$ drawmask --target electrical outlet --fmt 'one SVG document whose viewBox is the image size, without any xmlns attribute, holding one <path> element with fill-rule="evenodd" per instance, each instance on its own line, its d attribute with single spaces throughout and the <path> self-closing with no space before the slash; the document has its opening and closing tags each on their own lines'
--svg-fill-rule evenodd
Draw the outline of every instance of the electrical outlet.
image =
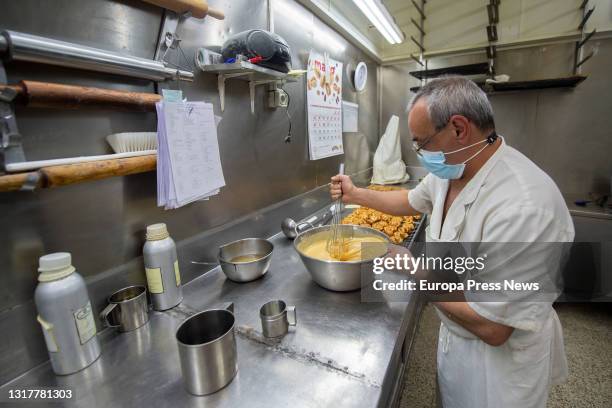
<svg viewBox="0 0 612 408">
<path fill-rule="evenodd" d="M 268 106 L 271 108 L 288 107 L 288 96 L 286 92 L 279 88 L 269 91 L 268 96 Z"/>
</svg>

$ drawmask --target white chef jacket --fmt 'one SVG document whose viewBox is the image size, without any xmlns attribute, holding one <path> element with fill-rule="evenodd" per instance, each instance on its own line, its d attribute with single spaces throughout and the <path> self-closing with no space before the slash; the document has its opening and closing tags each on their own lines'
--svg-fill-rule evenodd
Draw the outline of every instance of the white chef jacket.
<svg viewBox="0 0 612 408">
<path fill-rule="evenodd" d="M 442 321 L 439 334 L 438 355 L 438 381 L 444 407 L 471 408 L 546 407 L 549 385 L 565 381 L 567 374 L 567 366 L 560 323 L 551 302 L 524 303 L 520 302 L 470 302 L 468 297 L 468 304 L 478 314 L 490 320 L 516 328 L 508 340 L 499 347 L 490 346 L 436 309 Z M 420 212 L 430 214 L 430 221 L 426 230 L 427 242 L 443 241 L 478 242 L 572 242 L 574 237 L 574 227 L 563 197 L 551 178 L 520 152 L 506 144 L 502 137 L 501 146 L 455 198 L 442 225 L 443 212 L 449 181 L 430 174 L 414 189 L 408 193 L 410 205 Z M 520 266 L 521 256 L 512 265 Z M 535 268 L 547 268 L 545 264 Z"/>
</svg>

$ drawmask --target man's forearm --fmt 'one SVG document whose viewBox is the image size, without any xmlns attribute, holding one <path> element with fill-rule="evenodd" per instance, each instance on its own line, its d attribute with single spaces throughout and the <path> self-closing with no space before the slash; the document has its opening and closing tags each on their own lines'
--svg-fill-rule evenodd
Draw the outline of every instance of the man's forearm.
<svg viewBox="0 0 612 408">
<path fill-rule="evenodd" d="M 423 292 L 422 294 L 427 296 L 432 304 L 451 320 L 460 325 L 478 337 L 486 343 L 493 346 L 498 346 L 504 343 L 512 333 L 514 328 L 495 322 L 483 317 L 473 310 L 467 302 L 463 291 L 455 291 L 451 293 L 441 293 Z M 411 273 L 410 277 L 417 281 L 417 287 L 420 287 L 420 281 L 424 280 L 430 282 L 444 282 L 443 277 L 428 270 L 423 268 L 419 268 Z M 388 257 L 393 258 L 406 255 L 413 257 L 412 253 L 407 248 L 396 245 L 391 245 L 387 254 Z"/>
<path fill-rule="evenodd" d="M 502 345 L 512 333 L 514 328 L 491 321 L 479 315 L 469 306 L 467 302 L 433 302 L 433 304 L 445 314 L 449 318 L 477 336 L 489 345 L 496 346 Z"/>
<path fill-rule="evenodd" d="M 354 195 L 355 199 L 355 204 L 375 209 L 382 212 L 392 215 L 400 216 L 401 215 L 415 215 L 419 213 L 409 205 L 408 194 L 407 190 L 387 191 L 377 191 L 365 188 L 358 188 Z"/>
</svg>

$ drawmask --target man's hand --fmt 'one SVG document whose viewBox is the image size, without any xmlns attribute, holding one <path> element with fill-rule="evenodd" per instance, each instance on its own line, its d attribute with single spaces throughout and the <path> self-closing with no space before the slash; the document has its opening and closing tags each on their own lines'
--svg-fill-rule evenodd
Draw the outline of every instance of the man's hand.
<svg viewBox="0 0 612 408">
<path fill-rule="evenodd" d="M 344 203 L 354 204 L 375 209 L 387 214 L 394 215 L 415 215 L 420 213 L 409 205 L 408 198 L 408 190 L 378 191 L 366 188 L 359 188 L 354 185 L 349 176 L 340 174 L 331 178 L 330 191 L 331 197 L 334 201 L 341 196 Z"/>
<path fill-rule="evenodd" d="M 388 247 L 387 257 L 394 258 L 399 254 L 402 258 L 405 254 L 406 255 L 411 258 L 413 258 L 414 257 L 409 249 L 401 245 L 391 244 L 389 244 Z"/>
<path fill-rule="evenodd" d="M 333 200 L 337 200 L 341 195 L 343 203 L 356 203 L 356 195 L 358 188 L 354 185 L 349 176 L 340 174 L 331 178 L 330 191 L 331 196 Z"/>
</svg>

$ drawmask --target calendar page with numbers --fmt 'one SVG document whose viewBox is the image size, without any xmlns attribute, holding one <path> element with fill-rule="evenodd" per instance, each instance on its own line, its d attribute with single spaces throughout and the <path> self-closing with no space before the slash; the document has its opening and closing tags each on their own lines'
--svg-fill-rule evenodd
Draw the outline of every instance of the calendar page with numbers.
<svg viewBox="0 0 612 408">
<path fill-rule="evenodd" d="M 310 51 L 307 73 L 307 103 L 309 146 L 310 159 L 315 160 L 336 155 L 343 154 L 342 127 L 342 80 L 343 64 L 315 51 Z"/>
</svg>

